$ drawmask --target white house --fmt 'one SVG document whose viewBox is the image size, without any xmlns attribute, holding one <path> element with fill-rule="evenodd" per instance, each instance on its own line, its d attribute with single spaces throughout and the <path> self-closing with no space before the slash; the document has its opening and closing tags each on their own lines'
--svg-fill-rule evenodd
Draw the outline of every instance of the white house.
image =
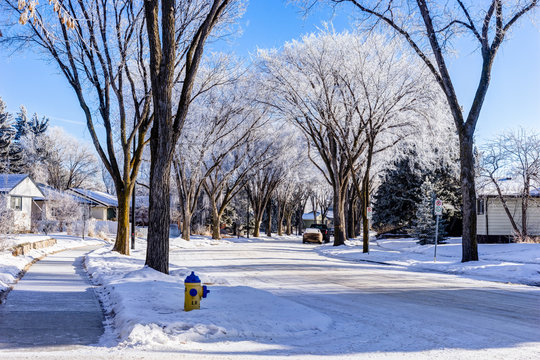
<svg viewBox="0 0 540 360">
<path fill-rule="evenodd" d="M 504 209 L 502 202 L 498 195 L 491 193 L 487 193 L 479 194 L 477 200 L 477 236 L 478 242 L 484 243 L 503 242 L 508 242 L 512 241 L 514 231 L 510 221 Z M 532 191 L 527 210 L 527 228 L 529 236 L 540 236 L 540 192 L 537 190 Z M 508 208 L 518 228 L 521 230 L 522 222 L 521 203 L 521 196 L 517 194 L 511 194 L 505 193 L 503 196 L 506 202 Z"/>
<path fill-rule="evenodd" d="M 0 174 L 0 195 L 4 195 L 6 203 L 14 212 L 14 219 L 15 229 L 18 231 L 30 231 L 32 223 L 31 224 L 32 214 L 32 204 L 34 198 L 41 198 L 45 196 L 28 174 Z"/>
</svg>

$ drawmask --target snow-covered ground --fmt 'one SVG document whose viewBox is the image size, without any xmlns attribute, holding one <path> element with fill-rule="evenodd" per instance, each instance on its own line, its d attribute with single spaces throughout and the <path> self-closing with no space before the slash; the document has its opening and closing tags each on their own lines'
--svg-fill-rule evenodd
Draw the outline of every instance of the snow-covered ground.
<svg viewBox="0 0 540 360">
<path fill-rule="evenodd" d="M 233 242 L 225 239 L 217 241 L 199 236 L 195 236 L 188 242 L 178 238 L 171 240 L 172 262 L 169 275 L 165 275 L 147 267 L 143 267 L 144 242 L 140 242 L 137 250 L 130 257 L 111 252 L 109 247 L 97 250 L 87 256 L 86 267 L 94 282 L 102 287 L 99 291 L 107 312 L 114 314 L 113 325 L 119 338 L 120 346 L 142 346 L 146 349 L 181 344 L 183 348 L 198 348 L 203 342 L 244 338 L 269 339 L 287 336 L 307 336 L 327 330 L 332 321 L 329 317 L 310 308 L 260 289 L 231 283 L 224 277 L 209 275 L 204 272 L 196 272 L 203 284 L 209 284 L 211 292 L 208 298 L 202 300 L 201 305 L 204 315 L 199 311 L 184 312 L 184 280 L 191 270 L 177 265 L 183 261 L 174 261 L 182 249 L 198 249 L 216 246 L 220 248 L 235 246 Z M 255 240 L 230 239 L 237 242 L 251 242 Z"/>
<path fill-rule="evenodd" d="M 540 351 L 540 329 L 538 325 L 538 288 L 481 281 L 445 274 L 408 271 L 402 267 L 345 261 L 321 255 L 325 248 L 310 244 L 302 244 L 299 237 L 212 240 L 196 236 L 189 242 L 171 238 L 170 275 L 164 275 L 144 266 L 145 241 L 138 241 L 136 251 L 129 257 L 113 253 L 106 247 L 87 255 L 86 264 L 109 316 L 110 327 L 101 344 L 111 357 L 174 358 L 180 353 L 189 357 L 209 359 L 296 358 L 376 358 L 444 359 L 463 358 L 534 358 Z M 184 279 L 192 269 L 211 290 L 208 299 L 203 299 L 200 311 L 183 312 Z"/>
<path fill-rule="evenodd" d="M 410 270 L 423 271 L 436 271 L 494 281 L 507 282 L 540 286 L 540 244 L 524 243 L 500 244 L 479 244 L 478 248 L 480 261 L 464 263 L 461 262 L 461 238 L 449 238 L 445 244 L 438 244 L 437 249 L 437 258 L 434 262 L 434 245 L 418 245 L 415 239 L 405 238 L 403 239 L 382 239 L 370 241 L 370 253 L 362 253 L 362 240 L 348 240 L 345 246 L 334 247 L 330 244 L 322 245 L 316 250 L 323 255 L 354 261 L 369 261 L 380 262 L 405 267 Z"/>
<path fill-rule="evenodd" d="M 415 269 L 407 266 L 359 262 L 353 253 L 362 249 L 350 243 L 346 248 L 302 243 L 299 236 L 251 239 L 226 239 L 217 241 L 197 236 L 189 242 L 176 238 L 171 239 L 170 275 L 164 275 L 144 266 L 146 242 L 140 238 L 131 257 L 112 252 L 110 244 L 87 255 L 85 264 L 107 313 L 107 330 L 98 346 L 15 351 L 8 353 L 12 359 L 42 358 L 59 359 L 87 358 L 92 359 L 282 359 L 480 359 L 536 359 L 540 353 L 540 288 L 471 279 L 462 276 Z M 210 289 L 209 297 L 202 300 L 202 309 L 184 313 L 184 278 L 193 270 Z M 411 242 L 381 241 L 379 253 L 405 253 L 417 256 L 430 256 Z M 438 262 L 453 260 L 452 244 L 440 251 Z M 504 254 L 504 245 L 496 245 L 501 249 L 490 251 L 493 259 Z M 351 261 L 337 257 L 350 256 Z M 528 262 L 535 256 L 529 253 Z M 530 252 L 525 246 L 521 251 Z"/>
<path fill-rule="evenodd" d="M 40 234 L 23 234 L 6 236 L 2 238 L 2 248 L 0 251 L 0 293 L 6 290 L 17 281 L 18 274 L 31 262 L 48 254 L 66 249 L 89 245 L 105 244 L 103 240 L 92 238 L 87 238 L 83 241 L 80 237 L 70 236 L 65 234 L 38 235 Z M 13 256 L 10 249 L 18 244 L 29 243 L 48 239 L 54 237 L 57 241 L 56 245 L 44 248 L 31 250 L 28 255 Z"/>
</svg>

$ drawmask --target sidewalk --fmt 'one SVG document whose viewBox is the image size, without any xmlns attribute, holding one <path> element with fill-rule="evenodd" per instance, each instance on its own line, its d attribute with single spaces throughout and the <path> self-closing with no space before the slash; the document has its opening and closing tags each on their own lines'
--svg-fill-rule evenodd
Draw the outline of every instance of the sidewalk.
<svg viewBox="0 0 540 360">
<path fill-rule="evenodd" d="M 73 345 L 85 345 L 96 344 L 103 333 L 103 316 L 101 308 L 92 287 L 82 266 L 84 255 L 99 246 L 92 246 L 64 251 L 51 255 L 33 265 L 25 275 L 8 295 L 4 304 L 0 306 L 0 349 L 15 349 L 45 347 L 55 346 L 62 347 Z"/>
</svg>

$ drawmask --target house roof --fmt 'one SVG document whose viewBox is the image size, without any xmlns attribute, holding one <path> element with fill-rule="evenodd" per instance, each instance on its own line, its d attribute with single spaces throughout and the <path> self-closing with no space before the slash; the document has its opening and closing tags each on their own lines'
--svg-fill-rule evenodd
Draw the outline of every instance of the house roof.
<svg viewBox="0 0 540 360">
<path fill-rule="evenodd" d="M 84 198 L 73 193 L 67 192 L 62 191 L 47 185 L 43 184 L 38 184 L 38 186 L 44 195 L 44 197 L 35 198 L 36 201 L 40 201 L 47 200 L 54 198 L 55 195 L 68 196 L 70 197 L 78 203 L 81 204 L 97 205 L 97 203 L 89 199 Z"/>
<path fill-rule="evenodd" d="M 497 183 L 500 189 L 503 196 L 508 197 L 522 197 L 523 182 L 518 178 L 512 178 L 509 177 L 505 178 L 497 179 Z M 495 185 L 491 180 L 487 179 L 479 179 L 477 182 L 477 197 L 495 197 L 499 196 L 497 189 Z M 529 193 L 531 197 L 540 197 L 540 188 L 533 185 Z"/>
<path fill-rule="evenodd" d="M 302 219 L 305 220 L 313 220 L 313 211 L 303 214 Z M 330 209 L 326 212 L 325 217 L 327 219 L 333 219 L 333 211 L 334 210 Z M 320 218 L 321 215 L 320 212 L 316 212 L 316 217 L 319 218 Z"/>
<path fill-rule="evenodd" d="M 9 192 L 20 183 L 27 177 L 30 175 L 26 174 L 2 174 L 4 173 L 0 174 L 0 192 Z"/>
<path fill-rule="evenodd" d="M 118 207 L 118 202 L 116 196 L 99 191 L 76 188 L 72 188 L 74 189 L 69 189 L 79 195 L 96 203 L 99 205 L 110 207 Z"/>
</svg>

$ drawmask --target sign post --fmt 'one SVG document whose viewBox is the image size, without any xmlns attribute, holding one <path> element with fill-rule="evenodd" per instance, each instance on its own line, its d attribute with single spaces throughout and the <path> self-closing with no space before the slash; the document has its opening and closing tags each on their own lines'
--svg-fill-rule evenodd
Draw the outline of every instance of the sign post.
<svg viewBox="0 0 540 360">
<path fill-rule="evenodd" d="M 442 214 L 443 205 L 442 200 L 438 199 L 435 199 L 434 213 L 436 217 L 435 241 L 434 254 L 434 262 L 436 262 L 437 246 L 438 240 L 438 236 L 439 218 Z"/>
</svg>

